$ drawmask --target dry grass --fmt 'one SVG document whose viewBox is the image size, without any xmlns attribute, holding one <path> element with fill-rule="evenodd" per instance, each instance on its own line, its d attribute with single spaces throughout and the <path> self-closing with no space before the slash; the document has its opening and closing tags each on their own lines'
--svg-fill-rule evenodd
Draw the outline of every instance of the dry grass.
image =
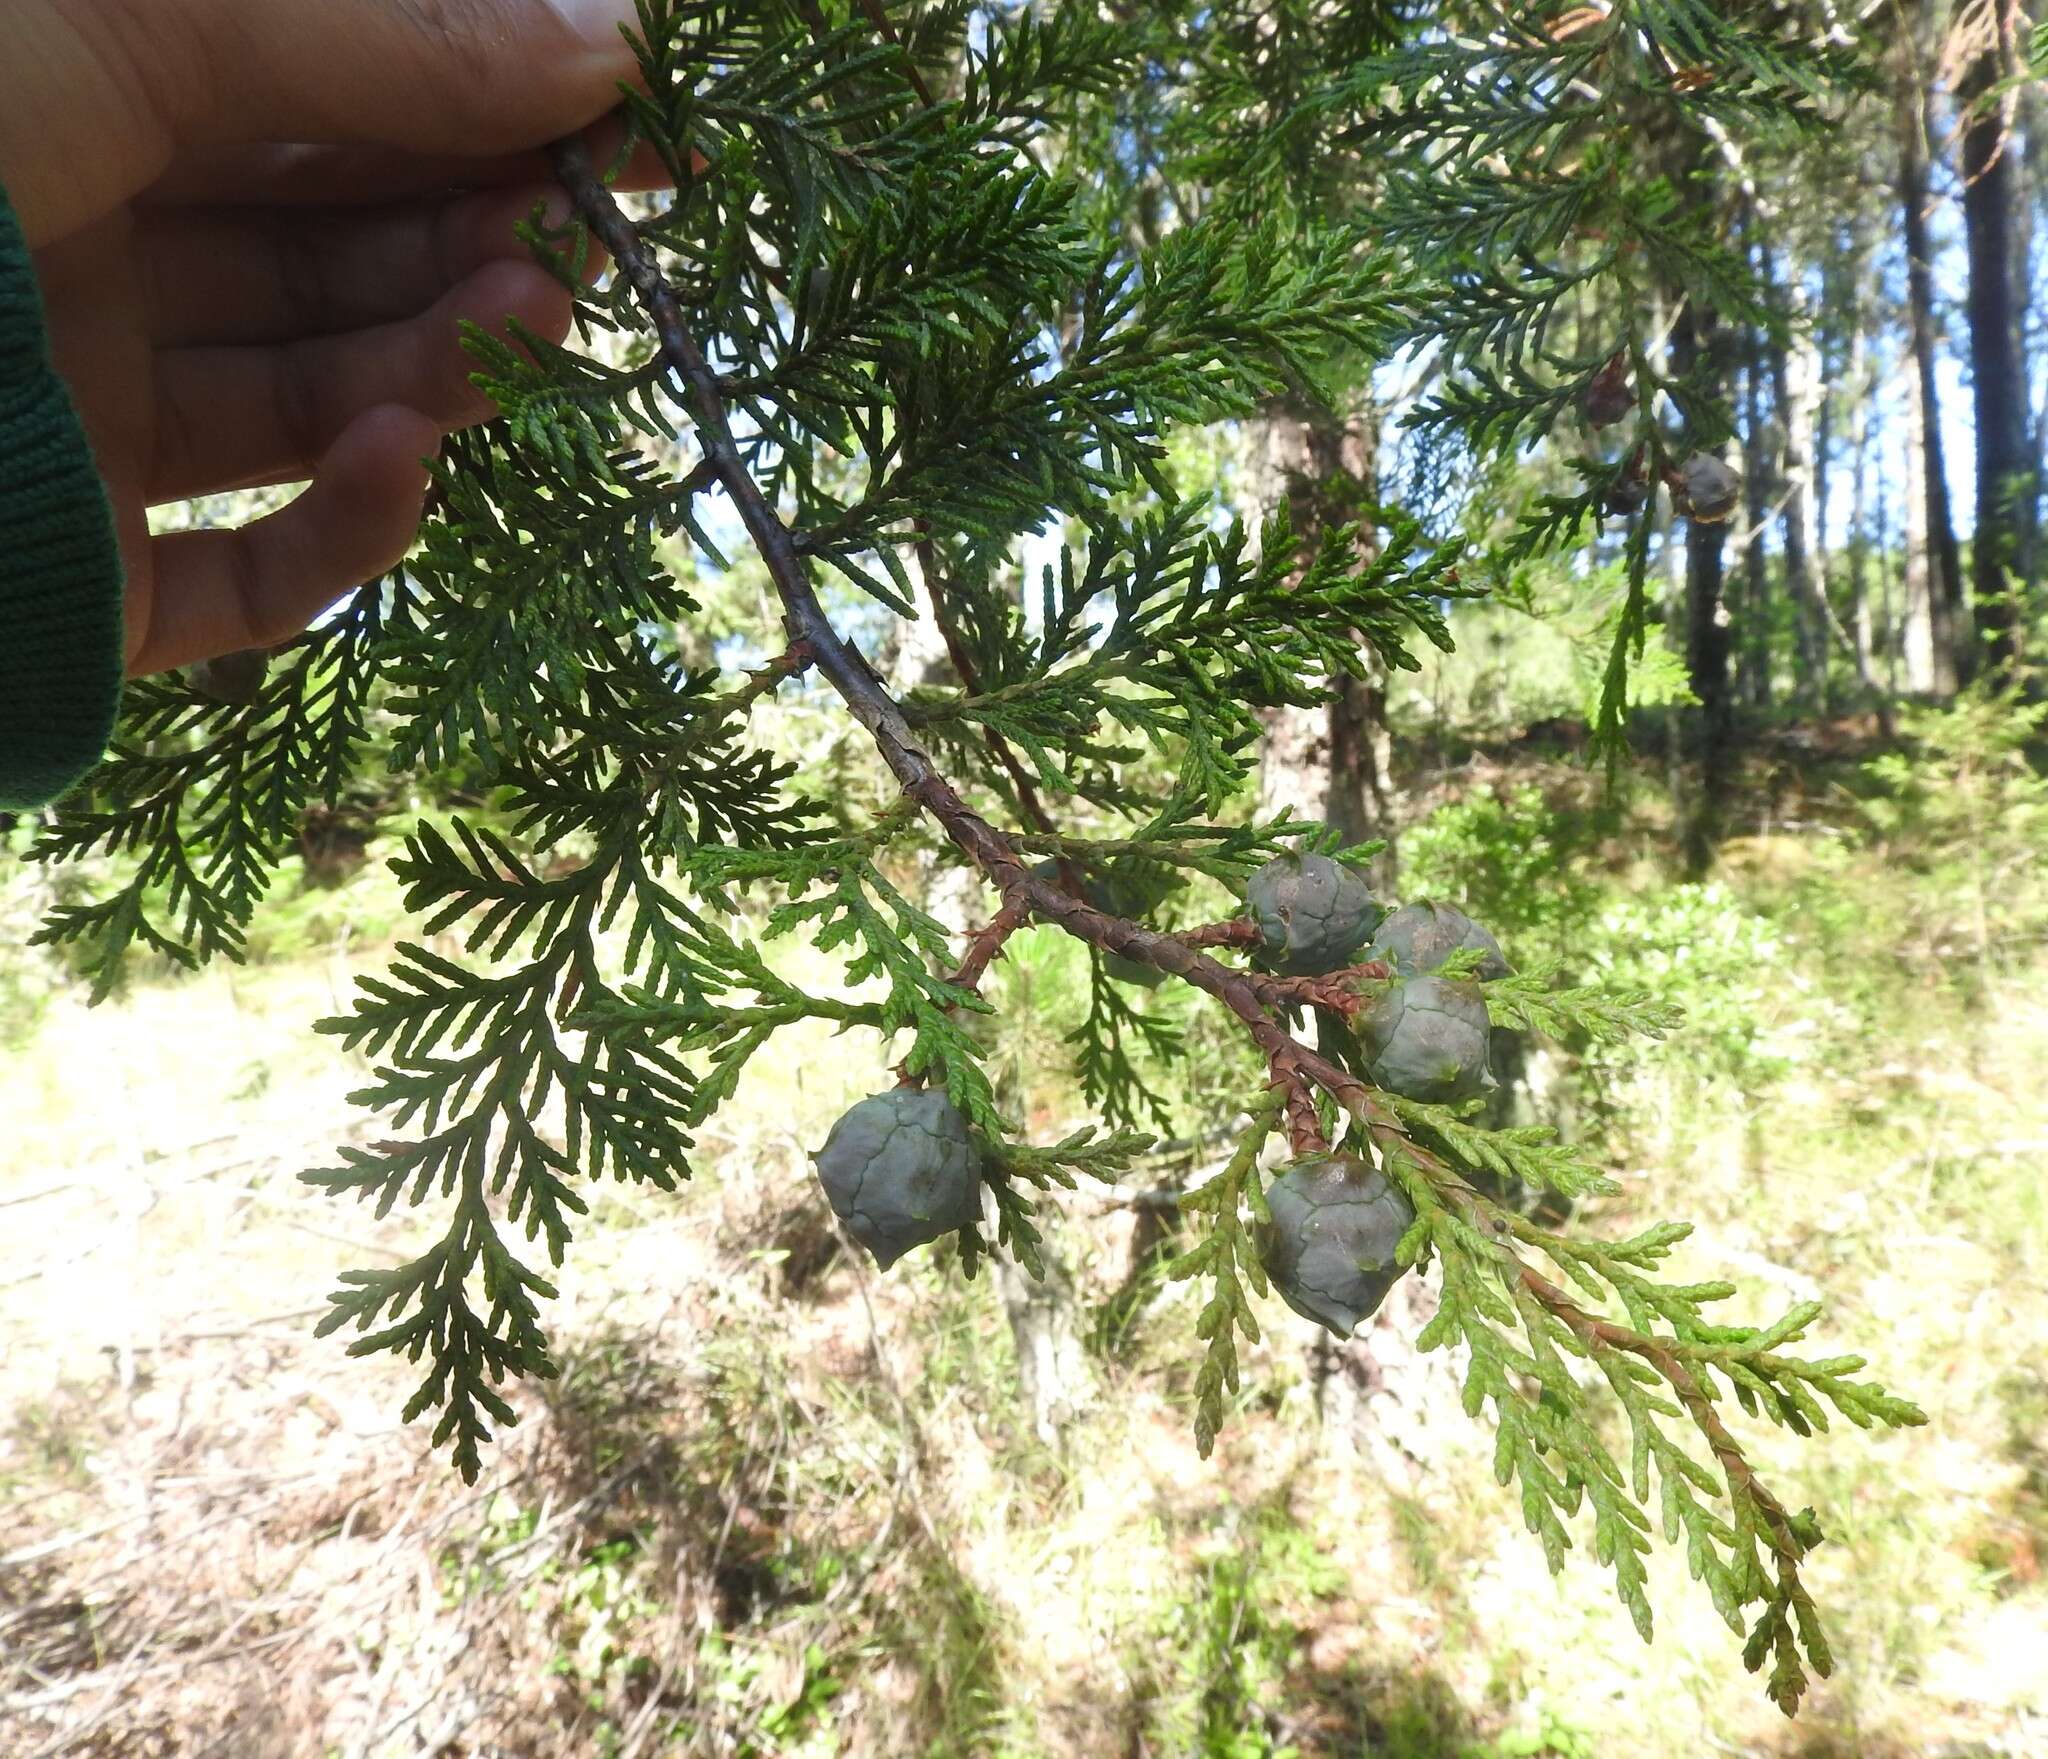
<svg viewBox="0 0 2048 1759">
<path fill-rule="evenodd" d="M 808 1188 L 800 1150 L 876 1071 L 849 1041 L 794 1042 L 750 1079 L 682 1198 L 612 1192 L 574 1252 L 557 1316 L 568 1374 L 519 1398 L 524 1421 L 469 1490 L 396 1421 L 407 1379 L 308 1335 L 336 1269 L 405 1248 L 416 1230 L 309 1199 L 293 1179 L 351 1128 L 352 1069 L 305 1024 L 345 994 L 352 960 L 341 955 L 140 988 L 98 1014 L 59 1000 L 7 1072 L 13 1130 L 0 1184 L 0 1753 L 153 1759 L 633 1754 L 1390 1755 L 2013 1755 L 2048 1752 L 2048 1375 L 2048 1230 L 2039 1174 L 2048 1158 L 2048 970 L 2006 974 L 1970 1014 L 1930 1001 L 1914 1055 L 1816 1056 L 1757 1105 L 1675 1084 L 1637 1097 L 1638 1174 L 1596 1227 L 1678 1212 L 1702 1223 L 1693 1265 L 1742 1282 L 1752 1310 L 1815 1287 L 1830 1299 L 1827 1345 L 1865 1350 L 1934 1420 L 1906 1436 L 1759 1437 L 1759 1458 L 1836 1536 L 1817 1565 L 1842 1664 L 1795 1728 L 1770 1712 L 1678 1558 L 1658 1559 L 1656 1645 L 1639 1646 L 1600 1571 L 1582 1556 L 1552 1585 L 1457 1404 L 1453 1367 L 1413 1357 L 1428 1290 L 1407 1286 L 1359 1345 L 1320 1351 L 1278 1310 L 1215 1462 L 1197 1461 L 1186 1428 L 1188 1310 L 1178 1292 L 1152 1302 L 1122 1350 L 1094 1358 L 1092 1397 L 1058 1453 L 1041 1446 L 1018 1402 L 1009 1338 L 995 1294 L 937 1265 L 878 1280 L 837 1250 Z M 1079 1197 L 1057 1231 L 1085 1304 L 1098 1310 L 1130 1272 L 1131 1215 Z"/>
</svg>

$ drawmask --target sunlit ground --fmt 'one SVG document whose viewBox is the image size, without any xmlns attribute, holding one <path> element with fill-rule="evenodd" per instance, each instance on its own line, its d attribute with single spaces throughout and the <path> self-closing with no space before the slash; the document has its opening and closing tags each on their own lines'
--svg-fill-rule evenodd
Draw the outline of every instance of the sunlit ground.
<svg viewBox="0 0 2048 1759">
<path fill-rule="evenodd" d="M 1793 896 L 1809 853 L 1791 836 L 1731 852 L 1733 894 L 1780 911 L 1785 950 L 1760 1003 L 1773 1068 L 1748 1098 L 1679 1046 L 1618 1096 L 1624 1191 L 1576 1224 L 1615 1232 L 1670 1215 L 1700 1224 L 1680 1272 L 1737 1281 L 1743 1318 L 1819 1293 L 1819 1352 L 1859 1351 L 1931 1420 L 1908 1434 L 1741 1432 L 1786 1503 L 1814 1505 L 1831 1540 L 1811 1566 L 1839 1663 L 1795 1725 L 1778 1717 L 1678 1555 L 1658 1554 L 1656 1642 L 1646 1648 L 1583 1550 L 1555 1582 L 1489 1470 L 1491 1435 L 1459 1411 L 1455 1367 L 1409 1349 L 1428 1292 L 1407 1288 L 1319 1387 L 1308 1330 L 1276 1305 L 1216 1459 L 1200 1462 L 1187 1432 L 1192 1296 L 1159 1292 L 1119 1347 L 1089 1355 L 1090 1402 L 1055 1450 L 1033 1435 L 998 1291 L 928 1262 L 883 1279 L 833 1253 L 802 1157 L 849 1098 L 886 1078 L 871 1042 L 796 1035 L 756 1064 L 683 1195 L 611 1191 L 572 1252 L 554 1317 L 568 1371 L 466 1489 L 399 1414 L 411 1380 L 310 1331 L 337 1271 L 402 1253 L 426 1228 L 314 1197 L 294 1177 L 370 1127 L 346 1102 L 362 1070 L 309 1026 L 380 960 L 389 893 L 373 875 L 304 902 L 271 962 L 179 980 L 146 976 L 97 1012 L 59 989 L 8 1054 L 0 1210 L 0 1752 L 189 1756 L 635 1753 L 1965 1755 L 2048 1753 L 2048 1199 L 2048 959 L 2024 947 L 1953 982 L 1938 959 L 1864 962 L 1883 1005 L 1840 1003 L 1842 941 L 1802 942 Z M 1087 1332 L 1130 1271 L 1131 1213 L 1081 1193 L 1058 1230 Z M 1877 856 L 1825 877 L 1843 897 L 1890 883 Z"/>
</svg>

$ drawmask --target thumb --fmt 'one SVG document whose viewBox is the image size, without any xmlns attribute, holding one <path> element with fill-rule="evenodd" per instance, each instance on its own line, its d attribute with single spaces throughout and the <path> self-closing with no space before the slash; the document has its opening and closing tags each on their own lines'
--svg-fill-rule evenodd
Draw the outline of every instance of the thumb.
<svg viewBox="0 0 2048 1759">
<path fill-rule="evenodd" d="M 205 115 L 194 116 L 187 138 L 368 143 L 423 152 L 485 155 L 533 147 L 582 127 L 614 106 L 619 82 L 631 77 L 637 64 L 620 28 L 636 21 L 635 0 L 193 0 L 213 76 Z"/>
</svg>

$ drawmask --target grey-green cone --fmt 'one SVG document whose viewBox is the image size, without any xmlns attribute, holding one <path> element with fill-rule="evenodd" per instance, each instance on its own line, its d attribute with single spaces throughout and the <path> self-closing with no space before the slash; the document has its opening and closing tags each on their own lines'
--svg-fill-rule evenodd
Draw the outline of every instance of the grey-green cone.
<svg viewBox="0 0 2048 1759">
<path fill-rule="evenodd" d="M 1488 1066 L 1490 1023 L 1485 1003 L 1476 985 L 1423 975 L 1396 982 L 1361 1014 L 1354 1030 L 1367 1058 L 1366 1077 L 1378 1087 L 1414 1100 L 1432 1103 L 1452 1103 L 1473 1097 L 1494 1085 Z"/>
<path fill-rule="evenodd" d="M 828 1199 L 850 1235 L 871 1252 L 884 1270 L 909 1250 L 938 1239 L 976 1219 L 980 1210 L 981 1158 L 964 1117 L 939 1090 L 899 1088 L 859 1102 L 838 1120 L 813 1162 Z"/>
<path fill-rule="evenodd" d="M 1328 856 L 1309 855 L 1277 857 L 1253 875 L 1244 892 L 1248 911 L 1261 936 L 1260 960 L 1277 974 L 1291 976 L 1318 975 L 1345 968 L 1364 945 L 1381 917 L 1381 909 L 1355 871 Z"/>
<path fill-rule="evenodd" d="M 1295 1311 L 1344 1338 L 1377 1309 L 1403 1270 L 1395 1261 L 1395 1250 L 1416 1214 L 1405 1195 L 1378 1171 L 1349 1156 L 1330 1155 L 1300 1160 L 1275 1179 L 1266 1195 L 1271 1222 L 1262 1230 L 1262 1254 L 1271 1285 Z"/>
<path fill-rule="evenodd" d="M 1402 906 L 1382 921 L 1370 944 L 1368 957 L 1387 964 L 1401 977 L 1433 974 L 1455 952 L 1470 948 L 1480 949 L 1485 955 L 1476 976 L 1488 980 L 1508 975 L 1511 970 L 1492 934 L 1462 912 L 1448 906 L 1425 901 Z"/>
</svg>

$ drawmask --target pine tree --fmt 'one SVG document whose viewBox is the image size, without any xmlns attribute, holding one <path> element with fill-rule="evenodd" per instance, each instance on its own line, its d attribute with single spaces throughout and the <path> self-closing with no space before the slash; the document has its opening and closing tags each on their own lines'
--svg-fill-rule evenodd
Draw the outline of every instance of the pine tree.
<svg viewBox="0 0 2048 1759">
<path fill-rule="evenodd" d="M 279 655 L 249 701 L 221 704 L 188 678 L 136 686 L 110 763 L 43 838 L 45 860 L 124 852 L 130 877 L 105 899 L 59 911 L 47 935 L 82 946 L 103 992 L 136 945 L 186 963 L 235 956 L 300 815 L 372 761 L 407 776 L 480 775 L 494 808 L 422 823 L 395 863 L 420 932 L 324 1032 L 372 1059 L 377 1138 L 305 1178 L 332 1197 L 433 1209 L 447 1225 L 415 1262 L 345 1275 L 322 1328 L 421 1365 L 410 1406 L 473 1478 L 514 1378 L 554 1374 L 543 1309 L 592 1189 L 606 1178 L 668 1190 L 690 1176 L 695 1136 L 786 1026 L 828 1020 L 964 1119 L 994 1215 L 957 1229 L 963 1270 L 998 1252 L 1035 1265 L 1034 1193 L 1128 1168 L 1159 1105 L 1142 1051 L 1173 1043 L 1130 973 L 1191 984 L 1239 1029 L 1241 1121 L 1228 1165 L 1185 1203 L 1202 1228 L 1173 1273 L 1206 1284 L 1194 1424 L 1206 1453 L 1238 1388 L 1237 1338 L 1259 1336 L 1268 1143 L 1369 1168 L 1411 1218 L 1388 1270 L 1434 1271 L 1442 1297 L 1422 1347 L 1463 1346 L 1467 1410 L 1497 1428 L 1496 1468 L 1555 1567 L 1581 1514 L 1639 1630 L 1651 1630 L 1644 1558 L 1661 1526 L 1790 1712 L 1830 1656 L 1799 1566 L 1822 1534 L 1769 1490 L 1723 1415 L 1727 1401 L 1789 1430 L 1923 1421 L 1844 1358 L 1792 1354 L 1819 1315 L 1809 1303 L 1760 1328 L 1711 1318 L 1733 1285 L 1664 1280 L 1678 1223 L 1613 1242 L 1558 1233 L 1483 1193 L 1480 1175 L 1576 1194 L 1612 1188 L 1563 1143 L 1372 1085 L 1367 1029 L 1397 978 L 1355 943 L 1295 975 L 1254 913 L 1191 923 L 1193 901 L 1343 850 L 1321 825 L 1244 814 L 1262 715 L 1448 642 L 1445 604 L 1478 590 L 1465 549 L 1392 512 L 1368 561 L 1353 529 L 1326 530 L 1304 560 L 1281 519 L 1257 535 L 1173 486 L 1167 438 L 1427 338 L 1449 367 L 1421 422 L 1478 451 L 1523 445 L 1615 400 L 1628 446 L 1580 458 L 1581 492 L 1544 503 L 1508 550 L 1558 549 L 1630 499 L 1632 588 L 1614 678 L 1645 635 L 1648 486 L 1666 479 L 1707 519 L 1712 486 L 1687 464 L 1727 430 L 1718 405 L 1625 322 L 1649 277 L 1759 325 L 1771 316 L 1707 215 L 1623 148 L 1646 109 L 1705 127 L 1800 127 L 1834 77 L 1829 62 L 1691 0 L 1529 14 L 1457 9 L 1462 27 L 1324 67 L 1309 96 L 1238 149 L 1317 154 L 1382 141 L 1397 164 L 1376 213 L 1193 213 L 1135 245 L 1098 184 L 1046 171 L 1041 148 L 1161 73 L 1144 36 L 1081 6 L 1034 11 L 641 0 L 631 137 L 662 157 L 676 193 L 636 213 L 577 143 L 554 151 L 576 217 L 530 242 L 578 294 L 578 345 L 472 343 L 501 418 L 450 445 L 419 554 Z M 1073 1034 L 1075 1078 L 1103 1125 L 1036 1147 L 999 1110 L 973 1026 L 990 966 L 1024 924 L 1053 924 L 1092 950 L 1092 1008 Z M 687 665 L 672 634 L 694 611 L 682 549 L 719 568 L 743 547 L 766 572 L 778 618 L 730 668 Z M 770 699 L 834 702 L 871 743 L 887 795 L 820 791 L 752 735 L 751 712 Z M 1493 1023 L 1605 1038 L 1671 1026 L 1657 997 L 1567 990 L 1526 972 L 1478 983 Z M 891 874 L 913 849 L 972 871 L 988 914 L 962 955 Z M 936 619 L 959 683 L 892 697 L 870 657 L 892 620 Z M 849 994 L 813 994 L 777 971 L 771 943 L 793 934 L 844 958 Z M 1019 541 L 1057 520 L 1069 537 L 1057 562 L 1016 592 Z M 1549 346 L 1567 303 L 1598 294 L 1570 352 Z M 1485 963 L 1463 952 L 1440 975 L 1457 987 Z"/>
</svg>

